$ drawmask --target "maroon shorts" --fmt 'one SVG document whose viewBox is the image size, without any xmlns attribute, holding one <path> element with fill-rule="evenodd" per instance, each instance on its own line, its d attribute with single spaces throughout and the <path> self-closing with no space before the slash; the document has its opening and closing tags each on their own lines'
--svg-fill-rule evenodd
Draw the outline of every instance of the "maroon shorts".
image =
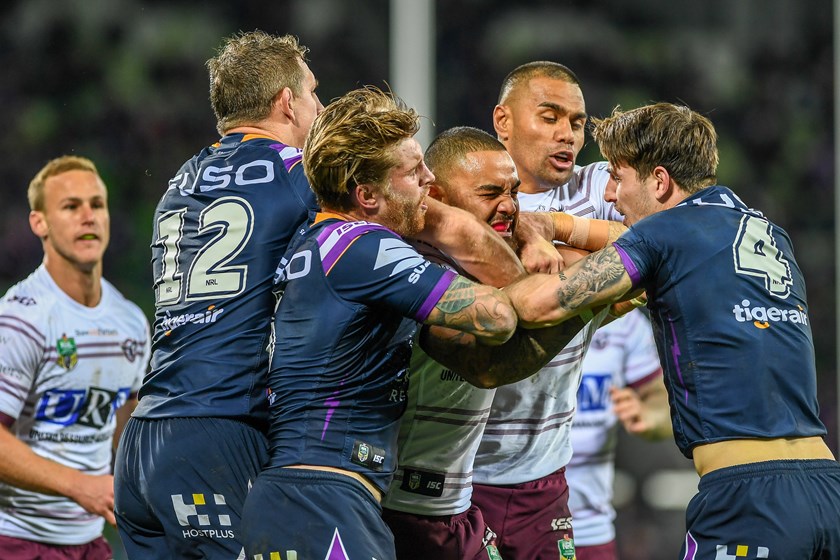
<svg viewBox="0 0 840 560">
<path fill-rule="evenodd" d="M 43 560 L 113 560 L 113 553 L 110 546 L 104 538 L 99 537 L 88 543 L 79 545 L 54 545 L 0 535 L 0 557 L 4 560 L 30 560 L 34 559 Z"/>
<path fill-rule="evenodd" d="M 382 517 L 394 535 L 397 560 L 485 560 L 498 558 L 495 548 L 495 535 L 486 524 L 480 510 L 474 504 L 470 509 L 459 514 L 448 516 L 422 516 L 383 508 Z"/>
<path fill-rule="evenodd" d="M 599 545 L 585 546 L 576 546 L 576 554 L 577 560 L 617 560 L 617 555 L 616 540 L 611 541 L 611 542 Z"/>
<path fill-rule="evenodd" d="M 520 484 L 499 486 L 473 484 L 472 501 L 482 512 L 487 523 L 497 534 L 497 546 L 503 558 L 538 560 L 572 560 L 575 555 L 571 516 L 568 505 L 569 492 L 565 477 L 565 467 L 556 472 L 537 480 Z"/>
</svg>

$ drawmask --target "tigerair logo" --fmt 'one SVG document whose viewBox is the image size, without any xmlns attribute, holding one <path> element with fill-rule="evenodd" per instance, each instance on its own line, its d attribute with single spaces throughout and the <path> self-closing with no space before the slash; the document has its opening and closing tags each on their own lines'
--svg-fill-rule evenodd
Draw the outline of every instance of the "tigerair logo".
<svg viewBox="0 0 840 560">
<path fill-rule="evenodd" d="M 182 531 L 184 538 L 208 537 L 218 539 L 235 539 L 234 530 L 225 528 L 231 526 L 231 517 L 226 513 L 227 507 L 225 497 L 221 494 L 212 494 L 212 505 L 207 502 L 204 494 L 197 493 L 189 496 L 188 500 L 185 500 L 184 495 L 170 495 L 178 523 L 183 527 L 188 527 Z"/>
<path fill-rule="evenodd" d="M 769 558 L 769 548 L 761 546 L 751 547 L 747 545 L 738 544 L 736 545 L 717 545 L 715 560 L 763 559 Z"/>
<path fill-rule="evenodd" d="M 177 328 L 186 324 L 192 323 L 194 324 L 215 323 L 218 317 L 224 310 L 224 308 L 218 308 L 214 305 L 210 305 L 204 312 L 178 315 L 172 316 L 168 316 L 161 321 L 160 328 L 164 330 L 164 335 L 168 336 Z"/>
<path fill-rule="evenodd" d="M 416 250 L 401 240 L 392 238 L 387 238 L 380 241 L 379 249 L 374 267 L 375 270 L 391 265 L 394 267 L 389 276 L 392 277 L 408 269 L 413 269 L 407 280 L 414 285 L 417 282 L 430 263 L 417 253 Z"/>
<path fill-rule="evenodd" d="M 737 322 L 752 322 L 755 327 L 761 329 L 765 329 L 770 327 L 771 323 L 786 322 L 808 325 L 808 317 L 801 306 L 798 306 L 794 309 L 782 309 L 775 307 L 752 307 L 750 301 L 745 299 L 740 304 L 736 304 L 733 308 L 733 313 Z"/>
</svg>

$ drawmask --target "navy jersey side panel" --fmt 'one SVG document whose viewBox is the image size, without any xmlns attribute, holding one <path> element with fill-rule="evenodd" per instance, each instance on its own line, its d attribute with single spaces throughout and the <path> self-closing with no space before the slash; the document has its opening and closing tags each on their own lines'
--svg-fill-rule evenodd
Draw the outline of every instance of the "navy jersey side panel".
<svg viewBox="0 0 840 560">
<path fill-rule="evenodd" d="M 682 452 L 690 457 L 693 445 L 729 439 L 818 436 L 827 433 L 818 416 L 814 351 L 803 276 L 794 258 L 791 242 L 786 232 L 755 211 L 746 207 L 730 189 L 712 186 L 693 195 L 676 207 L 653 215 L 635 224 L 615 243 L 636 286 L 646 288 L 660 360 L 666 371 L 676 441 Z"/>
<path fill-rule="evenodd" d="M 375 224 L 331 220 L 314 225 L 289 249 L 280 284 L 284 291 L 275 319 L 275 342 L 269 379 L 272 418 L 270 431 L 272 466 L 299 464 L 326 465 L 363 473 L 384 491 L 395 468 L 398 421 L 404 411 L 408 366 L 416 323 L 425 319 L 456 275 L 427 261 L 392 232 Z"/>
<path fill-rule="evenodd" d="M 140 403 L 134 415 L 147 418 L 213 416 L 266 420 L 265 396 L 270 326 L 275 300 L 272 292 L 274 271 L 297 227 L 317 205 L 303 173 L 300 151 L 264 137 L 232 134 L 188 161 L 171 181 L 156 210 L 152 254 L 156 301 L 151 370 L 140 392 Z"/>
</svg>

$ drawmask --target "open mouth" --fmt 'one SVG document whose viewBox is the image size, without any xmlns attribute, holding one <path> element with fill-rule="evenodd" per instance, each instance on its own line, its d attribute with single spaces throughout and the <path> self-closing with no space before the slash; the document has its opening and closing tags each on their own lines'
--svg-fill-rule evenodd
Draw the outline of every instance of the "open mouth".
<svg viewBox="0 0 840 560">
<path fill-rule="evenodd" d="M 549 159 L 555 167 L 562 168 L 567 168 L 574 164 L 574 155 L 572 151 L 561 151 L 550 155 Z"/>
<path fill-rule="evenodd" d="M 496 232 L 501 233 L 506 233 L 510 232 L 511 224 L 513 222 L 507 221 L 494 222 L 491 226 Z"/>
</svg>

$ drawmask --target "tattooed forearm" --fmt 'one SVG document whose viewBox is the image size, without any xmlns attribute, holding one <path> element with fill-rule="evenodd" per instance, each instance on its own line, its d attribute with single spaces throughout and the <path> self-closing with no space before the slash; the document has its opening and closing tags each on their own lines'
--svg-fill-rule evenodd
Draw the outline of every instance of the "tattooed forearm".
<svg viewBox="0 0 840 560">
<path fill-rule="evenodd" d="M 460 276 L 455 279 L 439 301 L 425 322 L 429 324 L 444 326 L 475 335 L 485 344 L 500 344 L 506 341 L 514 332 L 517 322 L 516 314 L 507 296 L 499 290 L 476 283 Z"/>
<path fill-rule="evenodd" d="M 556 292 L 558 306 L 563 309 L 571 311 L 591 303 L 597 296 L 606 291 L 618 289 L 619 283 L 624 277 L 626 271 L 618 253 L 613 249 L 608 249 L 591 254 L 580 262 L 580 267 L 576 267 L 570 274 L 563 272 L 559 273 L 560 284 Z"/>
<path fill-rule="evenodd" d="M 510 340 L 500 346 L 485 346 L 477 343 L 476 339 L 471 335 L 437 327 L 425 330 L 420 340 L 422 348 L 439 363 L 465 378 L 469 383 L 482 388 L 491 388 L 516 382 L 530 376 L 540 370 L 572 340 L 584 323 L 577 321 L 569 321 L 550 328 L 534 330 L 518 329 Z"/>
</svg>

